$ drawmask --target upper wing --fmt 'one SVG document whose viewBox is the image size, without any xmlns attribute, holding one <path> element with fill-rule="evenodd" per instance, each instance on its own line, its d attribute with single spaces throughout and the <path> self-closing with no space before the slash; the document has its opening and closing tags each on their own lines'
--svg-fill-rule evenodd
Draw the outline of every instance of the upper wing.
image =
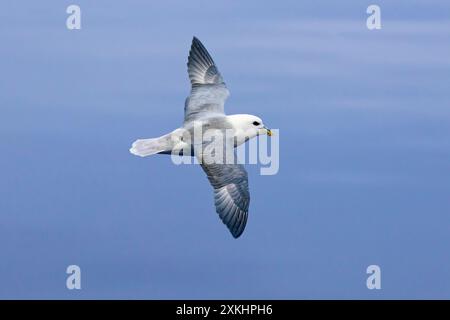
<svg viewBox="0 0 450 320">
<path fill-rule="evenodd" d="M 201 85 L 204 84 L 222 84 L 223 80 L 221 75 L 216 66 L 213 60 L 206 49 L 200 41 L 195 37 L 193 37 L 192 43 L 188 60 L 188 72 L 191 83 L 193 86 L 197 84 Z"/>
<path fill-rule="evenodd" d="M 230 94 L 217 67 L 206 49 L 198 39 L 194 36 L 192 43 L 187 65 L 189 77 L 191 82 L 191 95 L 186 99 L 185 106 L 185 121 L 190 121 L 209 114 L 224 114 L 224 107 L 225 101 Z"/>
<path fill-rule="evenodd" d="M 227 226 L 233 237 L 238 238 L 243 232 L 245 228 L 247 220 L 250 197 L 248 185 L 248 176 L 244 167 L 240 164 L 208 164 L 202 163 L 202 167 L 214 189 L 214 195 L 216 210 L 223 223 Z"/>
</svg>

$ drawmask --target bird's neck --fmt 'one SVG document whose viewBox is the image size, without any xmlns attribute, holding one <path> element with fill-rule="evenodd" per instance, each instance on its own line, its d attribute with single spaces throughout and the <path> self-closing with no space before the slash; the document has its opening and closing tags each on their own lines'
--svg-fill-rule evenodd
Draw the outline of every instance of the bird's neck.
<svg viewBox="0 0 450 320">
<path fill-rule="evenodd" d="M 229 115 L 227 116 L 227 120 L 232 126 L 235 131 L 235 135 L 237 138 L 237 145 L 239 145 L 252 138 L 256 136 L 257 136 L 257 130 L 251 127 L 249 127 L 249 115 L 245 114 L 237 114 L 233 115 Z"/>
</svg>

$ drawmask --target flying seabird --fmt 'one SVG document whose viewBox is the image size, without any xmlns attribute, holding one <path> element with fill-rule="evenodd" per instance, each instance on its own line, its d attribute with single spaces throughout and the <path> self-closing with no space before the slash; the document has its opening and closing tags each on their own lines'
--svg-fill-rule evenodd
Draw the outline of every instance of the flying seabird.
<svg viewBox="0 0 450 320">
<path fill-rule="evenodd" d="M 224 105 L 229 93 L 221 74 L 207 50 L 195 36 L 192 42 L 187 64 L 189 77 L 191 84 L 191 91 L 185 102 L 183 126 L 167 134 L 157 138 L 139 139 L 134 142 L 130 150 L 132 154 L 143 157 L 155 154 L 167 154 L 196 156 L 214 190 L 214 196 L 216 211 L 222 221 L 228 228 L 234 238 L 238 238 L 244 231 L 247 221 L 250 198 L 247 173 L 243 165 L 235 161 L 235 147 L 260 134 L 272 135 L 271 131 L 263 123 L 259 117 L 247 114 L 225 115 L 224 110 Z M 200 139 L 195 138 L 197 128 L 201 132 Z M 206 132 L 213 132 L 212 137 L 205 138 Z M 231 153 L 233 161 L 227 161 Z"/>
</svg>

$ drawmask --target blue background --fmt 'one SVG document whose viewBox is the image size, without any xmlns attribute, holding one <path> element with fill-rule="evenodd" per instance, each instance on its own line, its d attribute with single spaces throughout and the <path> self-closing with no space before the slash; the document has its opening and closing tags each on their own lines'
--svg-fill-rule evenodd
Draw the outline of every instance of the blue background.
<svg viewBox="0 0 450 320">
<path fill-rule="evenodd" d="M 69 1 L 1 1 L 0 19 L 0 298 L 372 298 L 450 298 L 450 90 L 450 3 L 446 1 L 375 1 L 381 8 L 382 30 L 369 31 L 366 27 L 366 9 L 373 1 L 130 1 L 77 1 L 82 11 L 82 30 L 69 31 L 65 26 Z M 198 36 L 213 55 L 232 93 L 226 107 L 228 113 L 249 113 L 261 116 L 268 126 L 280 129 L 280 172 L 273 176 L 260 176 L 258 165 L 248 165 L 252 198 L 248 225 L 242 237 L 235 241 L 215 214 L 211 188 L 199 166 L 175 166 L 167 156 L 136 158 L 127 151 L 135 138 L 160 136 L 182 124 L 184 98 L 190 92 L 185 63 L 193 34 Z M 82 289 L 69 291 L 65 286 L 67 265 L 78 264 L 82 271 Z M 373 263 L 382 267 L 382 290 L 366 289 L 366 268 Z"/>
</svg>

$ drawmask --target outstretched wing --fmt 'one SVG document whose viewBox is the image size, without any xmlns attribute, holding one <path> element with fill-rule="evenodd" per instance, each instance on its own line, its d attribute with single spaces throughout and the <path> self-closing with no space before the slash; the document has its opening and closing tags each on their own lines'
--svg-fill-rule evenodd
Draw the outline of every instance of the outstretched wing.
<svg viewBox="0 0 450 320">
<path fill-rule="evenodd" d="M 185 106 L 185 122 L 195 120 L 204 116 L 208 116 L 214 114 L 224 114 L 224 107 L 225 101 L 230 94 L 217 67 L 206 49 L 198 39 L 194 36 L 192 43 L 187 63 L 189 76 L 191 84 L 191 95 L 186 99 Z"/>
<path fill-rule="evenodd" d="M 203 163 L 202 167 L 207 175 L 209 181 L 214 189 L 214 196 L 216 211 L 224 224 L 227 226 L 234 238 L 238 238 L 243 232 L 245 228 L 247 220 L 250 197 L 248 185 L 248 175 L 242 164 L 207 164 Z"/>
</svg>

